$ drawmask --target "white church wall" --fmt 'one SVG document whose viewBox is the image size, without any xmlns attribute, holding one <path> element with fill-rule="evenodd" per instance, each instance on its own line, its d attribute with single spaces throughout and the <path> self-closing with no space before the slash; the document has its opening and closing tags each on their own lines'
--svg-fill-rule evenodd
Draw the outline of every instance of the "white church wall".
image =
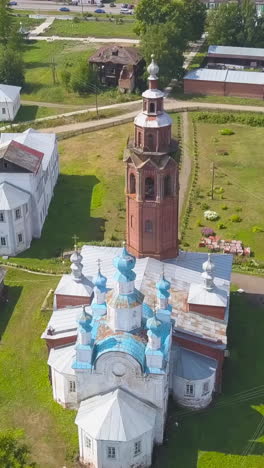
<svg viewBox="0 0 264 468">
<path fill-rule="evenodd" d="M 110 307 L 108 307 L 107 315 L 109 320 L 110 327 L 114 330 L 118 330 L 129 331 L 138 328 L 140 328 L 141 324 L 142 312 L 142 306 L 140 305 L 133 308 L 133 310 L 126 308 L 122 309 L 121 308 L 117 309 Z"/>
<path fill-rule="evenodd" d="M 212 395 L 214 390 L 215 382 L 215 372 L 208 378 L 199 380 L 195 380 L 191 381 L 178 376 L 174 375 L 173 380 L 173 397 L 180 405 L 196 409 L 203 408 L 209 405 L 212 399 Z"/>
</svg>

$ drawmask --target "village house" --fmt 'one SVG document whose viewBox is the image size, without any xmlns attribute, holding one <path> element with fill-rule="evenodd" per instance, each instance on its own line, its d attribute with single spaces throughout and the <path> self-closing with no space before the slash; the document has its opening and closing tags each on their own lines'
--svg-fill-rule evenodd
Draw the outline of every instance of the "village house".
<svg viewBox="0 0 264 468">
<path fill-rule="evenodd" d="M 59 172 L 59 164 L 56 134 L 46 134 L 30 129 L 21 133 L 2 133 L 0 140 L 0 255 L 13 256 L 29 248 L 32 238 L 39 238 L 43 227 Z"/>
<path fill-rule="evenodd" d="M 20 107 L 20 93 L 21 87 L 14 86 L 2 84 L 0 84 L 0 121 L 13 121 Z"/>
<path fill-rule="evenodd" d="M 118 87 L 123 92 L 132 92 L 137 84 L 138 77 L 143 73 L 144 61 L 138 50 L 134 47 L 127 47 L 115 45 L 104 46 L 97 50 L 89 59 L 89 63 L 92 64 L 98 75 L 98 79 L 101 84 L 113 87 Z"/>
<path fill-rule="evenodd" d="M 178 204 L 179 196 L 178 167 L 174 158 L 175 144 L 171 136 L 172 121 L 163 106 L 164 95 L 158 88 L 158 67 L 153 59 L 149 68 L 149 89 L 143 93 L 143 108 L 135 119 L 134 138 L 123 155 L 126 166 L 127 241 L 122 248 L 94 246 L 83 246 L 80 254 L 76 247 L 71 257 L 71 273 L 63 277 L 55 293 L 54 311 L 42 336 L 46 341 L 49 351 L 48 362 L 54 400 L 64 407 L 77 410 L 76 423 L 78 427 L 80 461 L 85 467 L 146 468 L 151 466 L 154 445 L 163 443 L 169 394 L 181 406 L 194 409 L 206 408 L 211 402 L 215 393 L 221 392 L 223 361 L 228 354 L 227 333 L 232 255 L 185 252 L 178 250 Z"/>
</svg>

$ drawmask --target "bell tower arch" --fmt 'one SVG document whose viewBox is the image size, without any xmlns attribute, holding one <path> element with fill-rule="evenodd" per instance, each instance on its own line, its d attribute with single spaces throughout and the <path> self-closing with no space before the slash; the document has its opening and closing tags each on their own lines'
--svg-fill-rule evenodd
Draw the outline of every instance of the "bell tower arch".
<svg viewBox="0 0 264 468">
<path fill-rule="evenodd" d="M 159 69 L 152 55 L 152 61 L 148 68 L 149 78 L 148 77 L 149 88 L 142 94 L 143 98 L 142 110 L 136 117 L 134 121 L 134 138 L 129 141 L 123 158 L 126 165 L 126 213 L 127 247 L 132 254 L 139 258 L 147 256 L 153 257 L 161 260 L 176 257 L 178 253 L 178 197 L 179 193 L 178 172 L 178 166 L 173 156 L 177 146 L 171 135 L 172 120 L 164 110 L 164 93 L 158 89 L 158 73 Z"/>
</svg>

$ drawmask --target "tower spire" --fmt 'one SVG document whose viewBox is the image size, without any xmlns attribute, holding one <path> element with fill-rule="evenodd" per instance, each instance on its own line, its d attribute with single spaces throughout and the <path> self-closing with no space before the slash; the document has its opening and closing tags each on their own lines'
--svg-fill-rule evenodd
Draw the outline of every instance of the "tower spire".
<svg viewBox="0 0 264 468">
<path fill-rule="evenodd" d="M 211 255 L 212 254 L 208 253 L 208 257 L 207 261 L 204 262 L 202 266 L 203 270 L 202 277 L 204 281 L 204 285 L 205 289 L 209 291 L 213 290 L 215 285 L 214 282 L 214 276 L 213 272 L 215 267 L 211 259 Z"/>
</svg>

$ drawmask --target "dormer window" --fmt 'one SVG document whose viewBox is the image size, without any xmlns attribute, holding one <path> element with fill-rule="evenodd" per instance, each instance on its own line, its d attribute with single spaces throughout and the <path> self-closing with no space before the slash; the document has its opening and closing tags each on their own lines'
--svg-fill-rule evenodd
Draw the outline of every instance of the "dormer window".
<svg viewBox="0 0 264 468">
<path fill-rule="evenodd" d="M 113 48 L 112 51 L 112 56 L 118 56 L 118 49 L 117 48 Z"/>
</svg>

